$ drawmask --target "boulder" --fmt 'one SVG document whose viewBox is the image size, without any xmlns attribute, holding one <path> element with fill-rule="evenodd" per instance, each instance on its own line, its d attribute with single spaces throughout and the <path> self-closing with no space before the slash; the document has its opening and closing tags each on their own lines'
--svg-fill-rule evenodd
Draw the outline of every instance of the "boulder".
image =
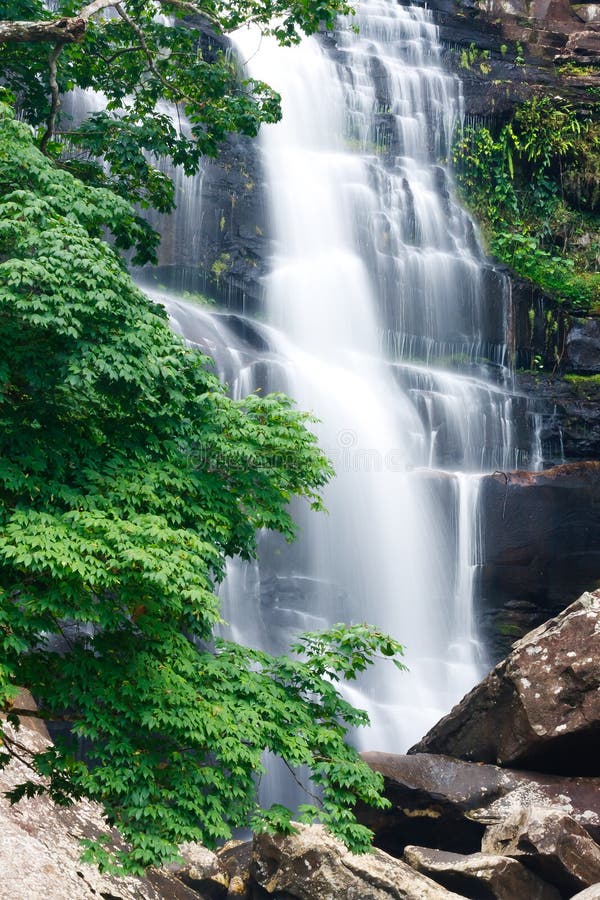
<svg viewBox="0 0 600 900">
<path fill-rule="evenodd" d="M 254 838 L 252 860 L 252 876 L 267 896 L 292 900 L 388 900 L 449 900 L 459 897 L 403 863 L 378 850 L 364 855 L 354 855 L 321 826 L 298 826 L 297 834 L 288 836 L 258 835 Z"/>
<path fill-rule="evenodd" d="M 572 33 L 567 41 L 566 50 L 566 54 L 572 57 L 583 63 L 592 63 L 597 62 L 600 57 L 600 24 L 593 22 L 589 22 L 586 28 Z M 600 360 L 596 359 L 596 366 L 600 365 Z"/>
<path fill-rule="evenodd" d="M 229 877 L 229 891 L 227 896 L 236 900 L 247 900 L 251 897 L 250 870 L 252 858 L 252 841 L 245 842 L 233 840 L 225 844 L 217 853 L 220 864 Z"/>
<path fill-rule="evenodd" d="M 464 855 L 422 847 L 406 846 L 403 858 L 410 866 L 446 887 L 474 900 L 515 900 L 515 898 L 527 898 L 527 900 L 560 900 L 560 895 L 557 890 L 539 878 L 516 860 L 504 856 L 480 853 Z"/>
<path fill-rule="evenodd" d="M 514 645 L 513 651 L 408 753 L 447 754 L 461 759 L 571 775 L 597 775 L 600 770 L 600 591 L 584 594 L 561 614 L 528 634 Z"/>
<path fill-rule="evenodd" d="M 562 812 L 534 806 L 513 814 L 500 823 L 487 829 L 482 844 L 483 853 L 500 854 L 521 860 L 542 877 L 558 887 L 567 898 L 574 892 L 591 886 L 600 880 L 600 847 L 578 823 Z"/>
<path fill-rule="evenodd" d="M 177 864 L 172 867 L 177 878 L 201 896 L 205 900 L 223 900 L 227 897 L 230 879 L 216 854 L 199 844 L 195 843 L 185 843 L 179 849 L 185 864 Z"/>
<path fill-rule="evenodd" d="M 81 862 L 81 838 L 94 839 L 107 834 L 117 843 L 118 835 L 107 827 L 99 807 L 88 801 L 80 801 L 67 808 L 57 806 L 46 796 L 24 799 L 12 806 L 3 794 L 22 782 L 37 779 L 22 761 L 14 760 L 0 772 L 0 816 L 1 828 L 0 851 L 0 897 L 12 900 L 89 900 L 103 897 L 112 900 L 198 900 L 198 894 L 183 884 L 171 873 L 164 871 L 150 872 L 146 878 L 128 877 L 120 878 L 100 873 L 96 866 Z M 50 739 L 42 721 L 34 717 L 22 715 L 18 741 L 34 753 L 49 747 Z M 15 704 L 19 709 L 35 712 L 35 705 L 30 696 L 23 692 Z"/>
<path fill-rule="evenodd" d="M 385 811 L 363 806 L 356 808 L 360 821 L 374 831 L 376 846 L 395 856 L 401 856 L 406 845 L 416 843 L 462 853 L 476 853 L 479 849 L 486 825 L 500 822 L 510 814 L 532 804 L 555 808 L 571 816 L 596 839 L 600 839 L 600 779 L 564 777 L 508 770 L 494 766 L 470 763 L 448 757 L 429 754 L 399 755 L 375 752 L 361 754 L 366 762 L 384 776 L 384 792 L 392 806 Z"/>
</svg>

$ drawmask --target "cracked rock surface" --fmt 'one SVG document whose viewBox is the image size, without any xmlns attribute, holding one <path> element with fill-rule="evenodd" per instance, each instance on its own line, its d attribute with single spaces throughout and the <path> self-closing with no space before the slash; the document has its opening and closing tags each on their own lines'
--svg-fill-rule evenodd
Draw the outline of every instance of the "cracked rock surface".
<svg viewBox="0 0 600 900">
<path fill-rule="evenodd" d="M 446 754 L 467 760 L 569 775 L 599 775 L 600 768 L 600 591 L 585 593 L 562 613 L 529 633 L 514 645 L 511 653 L 409 752 Z"/>
</svg>

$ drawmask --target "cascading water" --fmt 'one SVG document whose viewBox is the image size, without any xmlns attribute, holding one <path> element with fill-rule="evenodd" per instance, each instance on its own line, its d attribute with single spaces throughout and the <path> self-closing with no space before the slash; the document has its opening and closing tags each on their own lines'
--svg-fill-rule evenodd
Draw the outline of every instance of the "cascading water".
<svg viewBox="0 0 600 900">
<path fill-rule="evenodd" d="M 319 418 L 319 441 L 333 459 L 338 474 L 325 493 L 328 515 L 297 510 L 301 539 L 290 548 L 271 536 L 263 536 L 257 565 L 232 562 L 223 592 L 224 613 L 237 640 L 282 652 L 297 631 L 324 627 L 336 621 L 371 621 L 406 644 L 409 675 L 382 666 L 347 692 L 354 702 L 368 709 L 374 726 L 362 740 L 373 749 L 404 750 L 476 682 L 483 662 L 474 632 L 472 607 L 480 529 L 477 509 L 478 473 L 528 464 L 533 437 L 516 431 L 515 401 L 507 389 L 510 297 L 482 260 L 471 221 L 453 200 L 448 172 L 441 164 L 461 112 L 460 82 L 442 69 L 435 25 L 426 10 L 379 0 L 365 0 L 356 19 L 358 34 L 344 21 L 333 39 L 312 38 L 285 50 L 244 31 L 235 39 L 253 74 L 282 93 L 283 121 L 263 129 L 260 138 L 274 242 L 271 270 L 265 282 L 265 323 L 201 311 L 173 298 L 165 302 L 181 333 L 211 351 L 236 396 L 261 388 L 285 390 Z"/>
</svg>

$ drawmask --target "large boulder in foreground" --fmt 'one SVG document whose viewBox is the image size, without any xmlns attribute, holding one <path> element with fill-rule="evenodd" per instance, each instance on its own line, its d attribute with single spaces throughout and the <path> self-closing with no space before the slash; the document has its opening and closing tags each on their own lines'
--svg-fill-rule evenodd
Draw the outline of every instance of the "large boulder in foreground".
<svg viewBox="0 0 600 900">
<path fill-rule="evenodd" d="M 600 846 L 590 838 L 589 834 L 569 816 L 559 811 L 532 806 L 510 816 L 502 822 L 487 829 L 482 844 L 483 852 L 500 854 L 520 860 L 541 876 L 559 887 L 565 896 L 571 897 L 574 892 L 591 886 L 600 881 Z"/>
<path fill-rule="evenodd" d="M 453 893 L 401 862 L 378 850 L 368 854 L 356 855 L 351 853 L 321 826 L 300 826 L 296 835 L 284 836 L 263 834 L 254 837 L 251 873 L 253 878 L 268 896 L 290 900 L 393 900 L 455 900 L 461 896 Z"/>
<path fill-rule="evenodd" d="M 462 853 L 474 853 L 480 850 L 480 844 L 486 826 L 500 822 L 513 813 L 532 804 L 554 808 L 570 815 L 596 839 L 600 840 L 600 778 L 568 777 L 508 770 L 494 766 L 471 763 L 449 757 L 430 754 L 398 755 L 376 752 L 362 753 L 364 760 L 384 777 L 384 792 L 392 807 L 384 811 L 362 805 L 357 811 L 361 821 L 375 832 L 375 845 L 395 856 L 401 856 L 406 845 L 416 843 Z"/>
<path fill-rule="evenodd" d="M 489 898 L 489 900 L 515 900 L 520 897 L 529 900 L 560 900 L 559 892 L 528 869 L 517 860 L 504 856 L 479 853 L 464 855 L 424 847 L 406 846 L 404 855 L 404 859 L 410 866 L 426 875 L 450 890 L 458 891 L 466 897 L 473 898 Z"/>
<path fill-rule="evenodd" d="M 600 590 L 583 595 L 562 613 L 528 634 L 515 644 L 511 653 L 408 753 L 446 754 L 462 759 L 541 771 L 574 775 L 600 775 Z"/>
</svg>

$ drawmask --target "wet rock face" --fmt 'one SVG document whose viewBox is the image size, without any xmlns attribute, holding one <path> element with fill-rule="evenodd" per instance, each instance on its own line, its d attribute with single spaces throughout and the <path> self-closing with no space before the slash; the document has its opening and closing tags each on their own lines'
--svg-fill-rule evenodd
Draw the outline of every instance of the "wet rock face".
<svg viewBox="0 0 600 900">
<path fill-rule="evenodd" d="M 551 807 L 569 815 L 590 833 L 595 840 L 600 839 L 600 778 L 572 778 L 509 770 L 490 765 L 475 764 L 445 756 L 421 753 L 406 755 L 370 752 L 362 754 L 365 761 L 384 776 L 384 793 L 392 805 L 388 810 L 379 810 L 361 805 L 358 812 L 360 821 L 375 832 L 375 845 L 395 856 L 401 856 L 407 844 L 415 843 L 469 855 L 479 851 L 486 825 L 502 822 L 509 815 L 531 805 Z"/>
<path fill-rule="evenodd" d="M 509 652 L 513 641 L 561 610 L 587 587 L 597 585 L 600 577 L 600 462 L 586 462 L 560 466 L 537 473 L 517 472 L 493 474 L 482 479 L 480 499 L 483 516 L 483 539 L 478 577 L 480 599 L 478 611 L 480 631 L 492 660 L 497 660 Z"/>
<path fill-rule="evenodd" d="M 185 180 L 176 172 L 178 213 L 174 216 L 151 216 L 152 224 L 161 231 L 158 269 L 147 268 L 141 274 L 177 290 L 198 291 L 207 294 L 225 305 L 237 310 L 256 305 L 262 295 L 261 279 L 267 270 L 267 259 L 271 251 L 259 143 L 254 139 L 234 134 L 224 141 L 217 159 L 204 159 L 200 176 Z"/>
<path fill-rule="evenodd" d="M 540 437 L 545 460 L 558 464 L 568 461 L 600 459 L 600 383 L 594 379 L 566 380 L 558 375 L 535 373 L 519 373 L 516 378 L 516 390 L 525 394 L 534 400 L 542 418 Z"/>
<path fill-rule="evenodd" d="M 581 319 L 575 319 L 571 325 L 567 339 L 567 364 L 569 369 L 575 373 L 588 374 L 595 374 L 600 373 L 600 320 L 593 318 L 585 318 Z M 598 38 L 600 42 L 600 32 Z"/>
<path fill-rule="evenodd" d="M 594 15 L 564 0 L 441 0 L 433 0 L 430 4 L 440 29 L 441 42 L 446 45 L 445 62 L 462 78 L 467 115 L 505 118 L 516 105 L 539 91 L 553 91 L 574 100 L 583 99 L 587 90 L 594 80 L 592 76 L 563 76 L 556 68 L 556 63 L 575 61 L 587 65 L 600 61 L 600 24 Z M 465 59 L 462 51 L 476 49 L 476 56 Z"/>
<path fill-rule="evenodd" d="M 556 773 L 598 775 L 600 767 L 600 591 L 585 594 L 558 616 L 527 635 L 515 645 L 511 653 L 409 752 L 418 753 L 443 753 L 463 759 Z"/>
</svg>

